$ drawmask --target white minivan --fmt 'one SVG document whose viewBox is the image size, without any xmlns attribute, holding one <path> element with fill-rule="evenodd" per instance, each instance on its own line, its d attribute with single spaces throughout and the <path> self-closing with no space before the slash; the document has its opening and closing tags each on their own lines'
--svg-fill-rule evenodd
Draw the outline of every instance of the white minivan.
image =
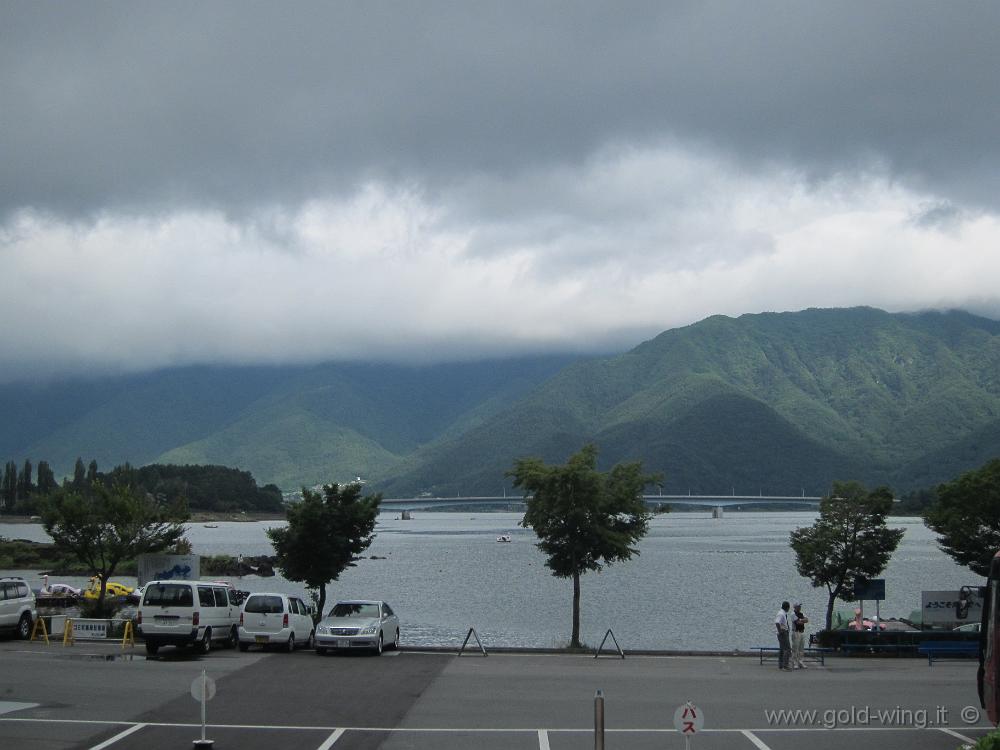
<svg viewBox="0 0 1000 750">
<path fill-rule="evenodd" d="M 288 652 L 292 652 L 297 644 L 312 649 L 314 641 L 314 625 L 311 610 L 301 599 L 279 593 L 251 593 L 243 603 L 238 632 L 240 651 L 247 651 L 252 644 L 264 646 L 275 644 L 282 646 Z"/>
<path fill-rule="evenodd" d="M 149 582 L 145 586 L 137 614 L 136 631 L 144 640 L 147 653 L 154 656 L 163 645 L 183 646 L 196 645 L 202 653 L 209 653 L 213 641 L 232 648 L 238 643 L 237 629 L 240 610 L 237 592 L 223 584 L 196 581 L 166 580 Z"/>
</svg>

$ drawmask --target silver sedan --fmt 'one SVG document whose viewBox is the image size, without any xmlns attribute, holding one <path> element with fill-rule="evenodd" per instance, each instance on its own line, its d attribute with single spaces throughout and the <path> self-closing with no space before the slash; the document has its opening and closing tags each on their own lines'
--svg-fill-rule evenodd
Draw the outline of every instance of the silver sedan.
<svg viewBox="0 0 1000 750">
<path fill-rule="evenodd" d="M 380 655 L 384 648 L 398 648 L 400 632 L 398 618 L 387 602 L 376 600 L 343 600 L 336 603 L 325 618 L 317 625 L 315 633 L 315 649 L 317 654 L 323 655 L 328 650 L 349 650 L 353 648 L 366 648 Z"/>
</svg>

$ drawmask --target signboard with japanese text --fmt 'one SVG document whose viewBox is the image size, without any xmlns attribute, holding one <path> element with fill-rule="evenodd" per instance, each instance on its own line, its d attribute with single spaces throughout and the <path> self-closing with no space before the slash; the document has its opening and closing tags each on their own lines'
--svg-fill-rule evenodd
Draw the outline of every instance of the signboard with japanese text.
<svg viewBox="0 0 1000 750">
<path fill-rule="evenodd" d="M 924 625 L 949 626 L 954 627 L 962 624 L 980 622 L 982 617 L 982 604 L 979 594 L 978 587 L 969 587 L 964 592 L 957 590 L 935 591 L 922 591 L 921 598 L 922 621 Z M 965 610 L 965 617 L 960 617 L 959 604 L 968 601 L 968 606 L 960 608 Z"/>
<path fill-rule="evenodd" d="M 73 619 L 72 624 L 73 638 L 83 640 L 98 640 L 107 638 L 108 621 L 104 620 L 87 620 Z"/>
</svg>

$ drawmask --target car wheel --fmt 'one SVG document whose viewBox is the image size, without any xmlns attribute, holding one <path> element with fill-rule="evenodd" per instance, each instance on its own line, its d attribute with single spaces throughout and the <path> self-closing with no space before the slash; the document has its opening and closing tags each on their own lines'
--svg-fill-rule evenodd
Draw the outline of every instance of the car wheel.
<svg viewBox="0 0 1000 750">
<path fill-rule="evenodd" d="M 294 637 L 294 633 L 289 635 L 285 648 L 286 652 L 291 653 L 294 651 L 295 647 Z"/>
<path fill-rule="evenodd" d="M 383 636 L 380 631 L 377 643 L 375 649 L 375 655 L 381 655 L 383 651 Z"/>
<path fill-rule="evenodd" d="M 327 650 L 326 648 L 317 646 L 315 650 L 315 653 L 320 656 L 324 656 L 325 655 Z"/>
<path fill-rule="evenodd" d="M 32 620 L 29 613 L 24 613 L 19 620 L 17 628 L 17 635 L 22 640 L 26 640 L 31 637 L 32 625 Z"/>
<path fill-rule="evenodd" d="M 231 649 L 236 648 L 239 643 L 238 633 L 235 626 L 231 629 L 229 638 L 227 642 L 227 647 Z"/>
<path fill-rule="evenodd" d="M 159 645 L 147 642 L 146 641 L 145 648 L 147 655 L 154 656 L 158 653 Z"/>
<path fill-rule="evenodd" d="M 315 644 L 314 632 L 310 632 L 310 633 L 305 646 L 307 650 L 313 649 Z"/>
<path fill-rule="evenodd" d="M 241 642 L 243 641 L 239 642 L 238 647 L 241 652 L 246 652 L 249 650 L 250 644 L 247 642 Z"/>
<path fill-rule="evenodd" d="M 208 654 L 211 650 L 211 628 L 206 628 L 203 639 L 199 645 L 199 649 L 202 654 Z"/>
</svg>

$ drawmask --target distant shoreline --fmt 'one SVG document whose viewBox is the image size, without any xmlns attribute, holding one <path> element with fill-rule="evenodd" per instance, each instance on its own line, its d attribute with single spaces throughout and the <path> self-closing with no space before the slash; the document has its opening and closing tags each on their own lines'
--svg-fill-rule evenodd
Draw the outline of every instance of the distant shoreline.
<svg viewBox="0 0 1000 750">
<path fill-rule="evenodd" d="M 233 522 L 251 522 L 276 520 L 283 521 L 288 519 L 284 512 L 217 512 L 197 511 L 192 513 L 188 522 L 226 521 Z"/>
<path fill-rule="evenodd" d="M 287 520 L 285 513 L 269 512 L 220 512 L 194 511 L 185 523 L 223 522 L 237 522 L 282 521 Z M 40 518 L 36 516 L 13 516 L 0 515 L 0 523 L 13 524 L 41 524 Z"/>
</svg>

